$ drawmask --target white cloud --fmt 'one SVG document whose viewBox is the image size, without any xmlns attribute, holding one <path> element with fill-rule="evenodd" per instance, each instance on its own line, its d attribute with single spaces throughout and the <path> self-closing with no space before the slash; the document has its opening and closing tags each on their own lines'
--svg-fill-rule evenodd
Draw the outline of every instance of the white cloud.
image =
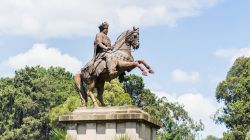
<svg viewBox="0 0 250 140">
<path fill-rule="evenodd" d="M 238 57 L 242 57 L 242 56 L 246 57 L 250 57 L 250 48 L 242 48 L 238 49 L 234 48 L 229 48 L 231 49 L 222 49 L 216 50 L 215 55 L 218 57 L 222 57 L 228 59 L 229 59 L 230 63 L 233 64 L 233 63 Z"/>
<path fill-rule="evenodd" d="M 11 70 L 13 74 L 13 71 L 18 69 L 23 68 L 26 66 L 33 66 L 40 65 L 43 67 L 47 68 L 51 66 L 58 66 L 63 67 L 67 70 L 74 73 L 74 72 L 79 71 L 82 65 L 82 64 L 78 59 L 67 54 L 63 54 L 59 49 L 55 48 L 49 48 L 44 44 L 34 44 L 32 48 L 26 52 L 18 54 L 18 55 L 10 57 L 6 60 L 2 62 L 1 63 L 1 67 L 5 68 L 1 70 L 3 75 L 1 76 L 12 76 L 11 71 L 10 73 Z"/>
<path fill-rule="evenodd" d="M 189 113 L 190 111 L 190 115 L 194 117 L 195 120 L 203 118 L 204 121 L 206 121 L 210 120 L 210 116 L 216 112 L 217 108 L 217 107 L 212 101 L 212 100 L 200 94 L 188 93 L 183 95 L 179 97 L 178 96 L 178 101 L 186 106 L 184 107 Z"/>
<path fill-rule="evenodd" d="M 166 91 L 162 91 L 158 90 L 159 91 L 153 91 L 153 93 L 155 93 L 159 98 L 166 97 L 168 101 L 173 102 L 177 102 L 178 101 L 177 97 L 178 99 L 177 95 L 165 92 Z"/>
<path fill-rule="evenodd" d="M 220 137 L 222 136 L 222 132 L 226 130 L 224 126 L 220 125 L 220 126 L 215 124 L 215 123 L 211 118 L 215 113 L 221 106 L 220 104 L 213 102 L 213 100 L 211 98 L 203 96 L 202 94 L 198 93 L 189 93 L 189 92 L 179 96 L 175 95 L 177 94 L 172 94 L 162 91 L 156 91 L 158 92 L 153 92 L 155 93 L 160 97 L 166 96 L 165 97 L 171 102 L 177 102 L 185 106 L 184 107 L 184 108 L 189 114 L 193 119 L 197 121 L 202 120 L 205 126 L 205 130 L 202 133 L 203 137 L 205 137 L 208 135 L 214 135 L 218 137 Z"/>
<path fill-rule="evenodd" d="M 44 0 L 40 1 L 34 0 L 0 0 L 0 34 L 11 35 L 25 35 L 42 38 L 55 37 L 69 37 L 73 35 L 91 35 L 97 30 L 97 26 L 103 21 L 106 20 L 110 22 L 112 32 L 116 32 L 135 25 L 140 26 L 150 26 L 161 25 L 174 26 L 178 20 L 182 18 L 195 16 L 199 15 L 202 10 L 213 6 L 222 0 L 157 0 L 159 1 L 151 0 L 146 0 L 142 1 L 134 0 L 105 0 L 107 1 L 99 0 L 52 0 Z"/>
<path fill-rule="evenodd" d="M 200 80 L 200 76 L 198 72 L 191 72 L 190 74 L 180 69 L 175 69 L 172 73 L 172 78 L 175 82 L 186 83 L 195 83 L 199 81 Z"/>
</svg>

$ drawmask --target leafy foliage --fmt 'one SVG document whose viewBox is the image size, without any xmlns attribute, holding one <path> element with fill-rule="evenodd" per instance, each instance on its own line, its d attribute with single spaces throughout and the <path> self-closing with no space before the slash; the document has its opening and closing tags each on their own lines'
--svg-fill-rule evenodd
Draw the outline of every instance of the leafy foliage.
<svg viewBox="0 0 250 140">
<path fill-rule="evenodd" d="M 141 106 L 140 103 L 139 97 L 141 93 L 142 93 L 144 89 L 144 85 L 142 77 L 137 76 L 133 74 L 129 76 L 125 76 L 125 78 L 123 84 L 124 89 L 127 94 L 128 92 L 130 96 L 134 105 Z"/>
<path fill-rule="evenodd" d="M 76 108 L 81 106 L 81 102 L 79 97 L 74 96 L 70 96 L 64 103 L 57 106 L 53 108 L 48 112 L 50 121 L 51 124 L 49 125 L 53 126 L 57 126 L 59 125 L 58 122 L 58 117 L 61 115 L 68 113 L 72 111 Z"/>
<path fill-rule="evenodd" d="M 49 139 L 52 140 L 65 140 L 66 138 L 66 132 L 65 131 L 60 129 L 55 128 L 51 130 L 49 135 Z"/>
<path fill-rule="evenodd" d="M 204 140 L 221 140 L 221 139 L 216 137 L 212 135 L 208 135 Z"/>
<path fill-rule="evenodd" d="M 48 139 L 49 131 L 52 129 L 49 125 L 49 117 L 48 113 L 52 108 L 65 102 L 68 97 L 73 95 L 77 95 L 73 83 L 72 74 L 65 71 L 65 69 L 57 67 L 56 68 L 50 67 L 52 68 L 46 69 L 38 66 L 36 67 L 27 67 L 23 69 L 16 71 L 16 74 L 14 78 L 2 78 L 0 81 L 0 103 L 1 109 L 0 120 L 0 139 Z"/>
<path fill-rule="evenodd" d="M 106 82 L 105 85 L 104 96 L 104 100 L 107 105 L 114 106 L 131 105 L 132 103 L 132 101 L 130 97 L 124 90 L 122 84 L 118 81 L 120 80 L 114 79 L 116 80 L 112 80 L 110 83 Z"/>
<path fill-rule="evenodd" d="M 246 133 L 246 137 L 245 140 L 250 140 L 250 129 L 247 134 Z"/>
<path fill-rule="evenodd" d="M 225 105 L 222 112 L 220 112 L 222 113 L 217 115 L 216 120 L 218 123 L 224 123 L 229 130 L 227 133 L 224 133 L 223 139 L 230 140 L 244 140 L 248 131 L 250 130 L 250 58 L 246 58 L 242 57 L 237 59 L 228 73 L 226 79 L 221 82 L 218 86 L 216 92 L 216 97 L 219 102 L 224 102 Z"/>
</svg>

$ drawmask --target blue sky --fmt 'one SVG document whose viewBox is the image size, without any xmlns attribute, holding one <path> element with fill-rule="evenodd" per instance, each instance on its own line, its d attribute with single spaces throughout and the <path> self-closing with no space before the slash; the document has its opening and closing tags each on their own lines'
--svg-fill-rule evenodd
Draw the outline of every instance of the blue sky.
<svg viewBox="0 0 250 140">
<path fill-rule="evenodd" d="M 77 0 L 73 1 L 67 0 L 42 1 L 28 0 L 21 1 L 15 0 L 0 0 L 0 77 L 13 76 L 14 70 L 26 66 L 41 65 L 45 67 L 58 65 L 64 67 L 72 72 L 79 70 L 92 56 L 94 35 L 98 32 L 98 25 L 103 21 L 108 21 L 110 25 L 109 35 L 113 43 L 118 35 L 123 31 L 127 29 L 131 29 L 134 25 L 140 28 L 140 48 L 134 52 L 135 59 L 143 59 L 149 63 L 155 71 L 155 74 L 144 78 L 147 87 L 160 96 L 166 96 L 170 101 L 182 103 L 191 116 L 196 120 L 202 119 L 205 125 L 205 131 L 200 134 L 202 137 L 211 134 L 221 137 L 223 132 L 227 130 L 222 126 L 214 124 L 210 117 L 221 105 L 216 102 L 215 95 L 215 89 L 219 81 L 224 79 L 227 72 L 236 58 L 240 56 L 250 57 L 250 44 L 249 40 L 250 32 L 250 1 L 214 0 L 146 0 L 142 2 L 130 0 L 126 1 L 116 0 L 109 0 L 104 2 L 100 0 L 86 1 Z M 140 74 L 139 70 L 135 69 L 132 73 Z"/>
</svg>

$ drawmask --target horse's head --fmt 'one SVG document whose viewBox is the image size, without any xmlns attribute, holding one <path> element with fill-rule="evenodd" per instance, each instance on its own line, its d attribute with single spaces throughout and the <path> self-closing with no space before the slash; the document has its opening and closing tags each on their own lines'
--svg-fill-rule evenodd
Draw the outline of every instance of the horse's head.
<svg viewBox="0 0 250 140">
<path fill-rule="evenodd" d="M 126 36 L 125 42 L 131 46 L 134 48 L 132 49 L 138 49 L 139 47 L 139 28 L 137 28 L 133 27 L 133 30 L 129 30 L 129 31 Z"/>
</svg>

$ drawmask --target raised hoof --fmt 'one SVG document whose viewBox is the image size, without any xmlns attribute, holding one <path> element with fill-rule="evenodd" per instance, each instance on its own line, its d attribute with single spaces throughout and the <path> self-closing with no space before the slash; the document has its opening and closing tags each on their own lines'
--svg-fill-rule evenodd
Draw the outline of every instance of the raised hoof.
<svg viewBox="0 0 250 140">
<path fill-rule="evenodd" d="M 150 68 L 149 73 L 153 74 L 155 72 L 151 69 Z"/>
</svg>

